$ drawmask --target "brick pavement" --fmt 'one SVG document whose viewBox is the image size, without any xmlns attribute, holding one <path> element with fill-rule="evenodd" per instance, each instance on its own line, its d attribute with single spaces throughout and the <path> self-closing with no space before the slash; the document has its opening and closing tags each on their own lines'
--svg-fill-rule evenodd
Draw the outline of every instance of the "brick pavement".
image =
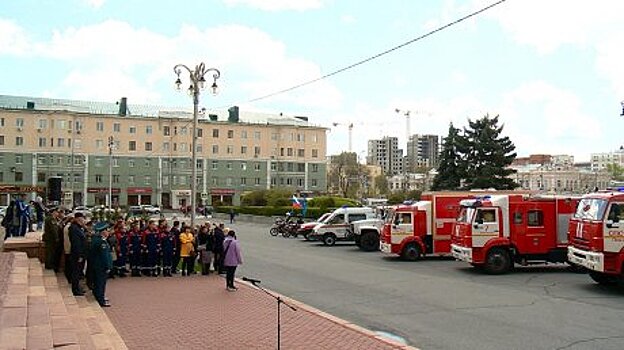
<svg viewBox="0 0 624 350">
<path fill-rule="evenodd" d="M 0 252 L 0 311 L 2 310 L 1 307 L 3 302 L 4 296 L 7 290 L 10 272 L 11 272 L 13 260 L 13 253 L 6 253 Z"/>
<path fill-rule="evenodd" d="M 194 349 L 275 349 L 277 333 L 276 325 L 277 315 L 276 301 L 261 291 L 242 283 L 238 283 L 239 290 L 235 292 L 226 292 L 223 278 L 215 275 L 207 276 L 196 275 L 191 277 L 155 278 L 145 277 L 108 280 L 107 294 L 113 306 L 105 310 L 111 321 L 122 337 L 129 349 L 173 349 L 177 348 Z M 343 321 L 324 314 L 304 305 L 297 303 L 299 309 L 295 312 L 282 305 L 282 349 L 349 349 L 413 349 L 406 346 L 383 340 L 367 331 L 347 324 Z"/>
</svg>

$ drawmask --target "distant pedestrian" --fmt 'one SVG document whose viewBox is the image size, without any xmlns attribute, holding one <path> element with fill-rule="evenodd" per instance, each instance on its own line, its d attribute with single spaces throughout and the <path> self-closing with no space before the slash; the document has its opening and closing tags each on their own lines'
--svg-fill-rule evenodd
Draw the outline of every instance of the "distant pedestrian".
<svg viewBox="0 0 624 350">
<path fill-rule="evenodd" d="M 235 291 L 238 289 L 234 284 L 234 279 L 235 273 L 237 266 L 242 264 L 243 262 L 240 245 L 233 230 L 229 230 L 223 244 L 224 250 L 224 256 L 223 263 L 226 273 L 226 289 L 229 291 Z"/>
<path fill-rule="evenodd" d="M 234 218 L 235 220 L 236 213 L 232 207 L 229 212 L 230 222 L 230 224 L 234 223 Z"/>
<path fill-rule="evenodd" d="M 89 250 L 89 257 L 88 264 L 91 270 L 93 282 L 93 294 L 96 300 L 101 307 L 107 307 L 111 306 L 108 302 L 105 296 L 106 282 L 108 276 L 112 268 L 112 258 L 110 246 L 107 241 L 110 235 L 109 226 L 107 222 L 99 222 L 94 225 L 94 235 L 92 236 L 91 243 Z"/>
<path fill-rule="evenodd" d="M 180 256 L 183 261 L 181 271 L 182 269 L 182 276 L 190 276 L 193 272 L 194 268 L 195 250 L 194 246 L 195 238 L 191 230 L 191 226 L 185 226 L 183 231 L 180 237 Z"/>
</svg>

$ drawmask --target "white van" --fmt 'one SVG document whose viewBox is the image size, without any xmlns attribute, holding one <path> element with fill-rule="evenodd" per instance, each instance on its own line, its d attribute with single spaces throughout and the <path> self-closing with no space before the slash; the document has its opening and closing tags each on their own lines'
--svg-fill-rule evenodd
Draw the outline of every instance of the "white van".
<svg viewBox="0 0 624 350">
<path fill-rule="evenodd" d="M 370 219 L 375 218 L 375 213 L 374 209 L 366 207 L 344 207 L 336 210 L 322 222 L 315 226 L 312 233 L 307 236 L 312 240 L 320 240 L 326 245 L 330 246 L 334 245 L 337 240 L 346 241 L 353 240 L 353 233 L 350 224 L 355 221 Z"/>
</svg>

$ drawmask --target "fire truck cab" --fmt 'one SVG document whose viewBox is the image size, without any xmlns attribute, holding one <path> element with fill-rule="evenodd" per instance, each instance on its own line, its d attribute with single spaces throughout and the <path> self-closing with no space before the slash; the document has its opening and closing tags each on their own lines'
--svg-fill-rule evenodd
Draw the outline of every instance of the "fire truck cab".
<svg viewBox="0 0 624 350">
<path fill-rule="evenodd" d="M 520 194 L 488 195 L 481 198 L 463 200 L 461 203 L 462 209 L 454 227 L 451 247 L 453 256 L 459 260 L 467 262 L 492 274 L 502 274 L 512 269 L 515 262 L 523 265 L 548 262 L 559 263 L 566 262 L 568 238 L 567 230 L 569 221 L 574 211 L 579 199 L 559 196 L 538 196 L 532 197 Z"/>
<path fill-rule="evenodd" d="M 617 191 L 615 192 L 594 193 L 583 196 L 569 225 L 571 244 L 568 249 L 568 258 L 571 263 L 589 270 L 590 277 L 597 283 L 606 285 L 617 284 L 624 285 L 624 192 Z"/>
</svg>

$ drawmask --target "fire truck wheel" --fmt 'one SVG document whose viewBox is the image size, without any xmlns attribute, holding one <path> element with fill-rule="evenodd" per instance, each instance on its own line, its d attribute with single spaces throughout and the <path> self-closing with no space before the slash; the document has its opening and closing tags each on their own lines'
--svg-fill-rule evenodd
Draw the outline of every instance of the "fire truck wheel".
<svg viewBox="0 0 624 350">
<path fill-rule="evenodd" d="M 365 251 L 374 251 L 379 250 L 379 239 L 378 235 L 373 232 L 365 232 L 360 239 L 360 248 Z"/>
<path fill-rule="evenodd" d="M 404 248 L 402 252 L 402 257 L 404 260 L 411 261 L 416 261 L 420 258 L 421 254 L 421 251 L 419 247 L 416 243 L 408 243 Z"/>
<path fill-rule="evenodd" d="M 323 243 L 328 246 L 333 246 L 336 242 L 336 237 L 335 235 L 331 233 L 328 233 L 323 236 Z"/>
<path fill-rule="evenodd" d="M 610 286 L 616 285 L 618 281 L 617 282 L 617 277 L 597 272 L 590 272 L 589 274 L 592 279 L 593 280 L 597 283 L 601 285 Z"/>
<path fill-rule="evenodd" d="M 485 269 L 487 273 L 492 274 L 502 274 L 507 272 L 511 267 L 511 259 L 509 253 L 506 249 L 498 248 L 492 248 L 488 253 L 486 258 Z"/>
</svg>

